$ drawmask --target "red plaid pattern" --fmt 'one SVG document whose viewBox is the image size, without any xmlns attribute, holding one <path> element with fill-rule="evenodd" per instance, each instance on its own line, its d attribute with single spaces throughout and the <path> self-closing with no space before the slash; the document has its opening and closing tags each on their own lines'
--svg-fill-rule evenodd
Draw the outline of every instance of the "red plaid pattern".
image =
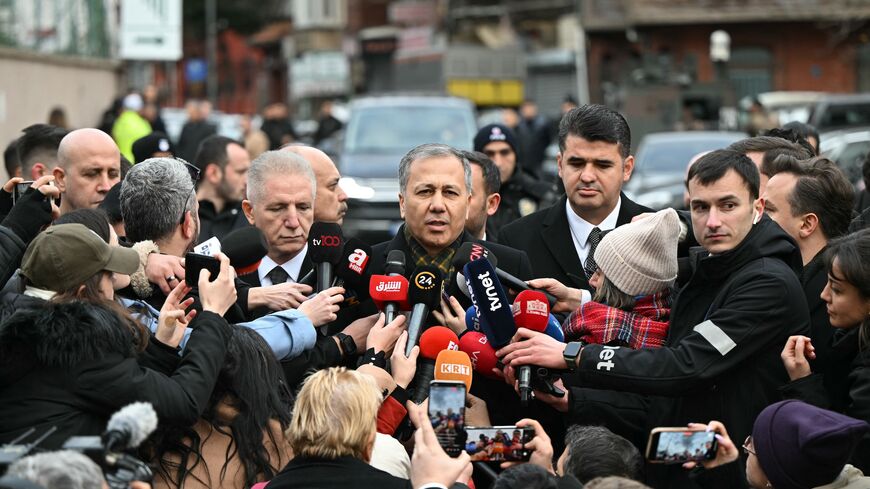
<svg viewBox="0 0 870 489">
<path fill-rule="evenodd" d="M 566 321 L 564 325 L 566 340 L 580 340 L 587 343 L 602 344 L 618 343 L 634 349 L 645 348 L 658 348 L 663 346 L 667 336 L 672 296 L 671 290 L 667 289 L 659 293 L 639 298 L 632 311 L 626 311 L 591 301 L 585 304 L 572 313 Z"/>
</svg>

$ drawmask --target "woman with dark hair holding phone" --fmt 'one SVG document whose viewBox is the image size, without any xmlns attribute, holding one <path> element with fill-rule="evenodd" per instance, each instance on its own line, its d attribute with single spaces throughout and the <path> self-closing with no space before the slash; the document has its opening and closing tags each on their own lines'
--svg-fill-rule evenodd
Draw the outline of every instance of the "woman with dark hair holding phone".
<svg viewBox="0 0 870 489">
<path fill-rule="evenodd" d="M 227 347 L 226 357 L 208 404 L 200 419 L 193 425 L 172 425 L 159 428 L 154 440 L 151 457 L 156 467 L 154 489 L 172 488 L 250 487 L 256 483 L 272 479 L 293 456 L 284 432 L 291 422 L 292 396 L 284 381 L 282 369 L 262 337 L 250 329 L 234 325 Z"/>
<path fill-rule="evenodd" d="M 799 399 L 823 408 L 828 408 L 870 423 L 870 230 L 862 230 L 831 242 L 826 253 L 828 273 L 828 282 L 820 297 L 826 302 L 831 325 L 839 330 L 834 335 L 831 357 L 839 360 L 838 383 L 833 391 L 825 390 L 823 375 L 812 373 L 809 361 L 815 358 L 814 348 L 809 337 L 791 336 L 782 353 L 782 359 L 792 381 L 781 389 L 785 397 Z M 851 462 L 863 471 L 870 473 L 870 437 L 865 437 L 856 450 Z"/>
</svg>

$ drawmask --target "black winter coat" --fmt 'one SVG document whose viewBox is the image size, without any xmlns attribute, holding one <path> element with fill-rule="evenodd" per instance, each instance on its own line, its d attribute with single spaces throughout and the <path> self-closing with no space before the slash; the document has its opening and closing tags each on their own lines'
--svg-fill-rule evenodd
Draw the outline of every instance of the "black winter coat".
<svg viewBox="0 0 870 489">
<path fill-rule="evenodd" d="M 8 442 L 33 426 L 40 435 L 53 426 L 58 429 L 39 446 L 45 449 L 58 449 L 70 436 L 101 435 L 111 414 L 129 403 L 143 401 L 152 403 L 161 423 L 192 425 L 206 407 L 225 356 L 226 344 L 231 333 L 230 325 L 221 317 L 211 312 L 200 312 L 191 325 L 194 329 L 180 362 L 170 376 L 144 367 L 137 361 L 131 333 L 115 314 L 107 309 L 80 302 L 59 305 L 43 304 L 41 308 L 19 310 L 0 325 L 0 417 L 0 443 Z"/>
<path fill-rule="evenodd" d="M 823 374 L 817 373 L 789 383 L 780 390 L 785 398 L 798 399 L 825 409 L 838 411 L 854 418 L 870 422 L 870 349 L 860 350 L 859 327 L 847 331 L 836 330 L 831 355 L 837 359 L 843 359 L 848 365 L 847 369 L 838 368 Z M 850 463 L 862 470 L 865 474 L 870 473 L 870 436 L 866 436 L 853 454 Z M 832 391 L 827 377 L 837 377 L 837 390 Z"/>
<path fill-rule="evenodd" d="M 680 291 L 671 311 L 671 320 L 666 348 L 634 350 L 590 344 L 583 349 L 579 369 L 571 378 L 573 384 L 669 397 L 654 400 L 651 415 L 655 426 L 684 426 L 690 422 L 723 421 L 732 439 L 741 441 L 751 432 L 756 416 L 768 405 L 781 399 L 777 389 L 789 380 L 779 356 L 789 336 L 809 333 L 810 325 L 808 309 L 798 276 L 801 270 L 800 251 L 785 232 L 768 217 L 763 217 L 737 248 L 713 257 L 701 249 L 693 252 L 693 272 L 689 281 Z M 682 467 L 668 467 L 651 475 L 654 487 L 694 487 Z M 722 480 L 720 487 L 745 487 L 747 482 Z"/>
</svg>

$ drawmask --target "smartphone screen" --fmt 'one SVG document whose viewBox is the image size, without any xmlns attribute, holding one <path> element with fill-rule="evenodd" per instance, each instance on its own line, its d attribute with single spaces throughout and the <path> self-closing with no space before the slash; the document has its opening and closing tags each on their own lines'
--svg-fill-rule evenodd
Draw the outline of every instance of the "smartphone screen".
<svg viewBox="0 0 870 489">
<path fill-rule="evenodd" d="M 529 428 L 519 428 L 515 426 L 497 426 L 493 427 L 467 427 L 467 437 L 465 449 L 470 456 L 472 461 L 499 462 L 512 461 L 529 461 L 531 451 L 525 449 L 525 445 L 533 439 L 535 435 L 534 430 Z"/>
<path fill-rule="evenodd" d="M 647 457 L 651 462 L 662 463 L 683 463 L 689 461 L 695 461 L 712 460 L 715 456 L 718 447 L 714 432 L 673 429 L 655 429 L 651 434 Z"/>
<path fill-rule="evenodd" d="M 192 287 L 197 287 L 201 269 L 207 269 L 210 273 L 209 281 L 215 281 L 220 271 L 220 261 L 216 258 L 204 255 L 193 253 L 187 253 L 185 256 L 185 279 L 188 285 Z"/>
<path fill-rule="evenodd" d="M 26 192 L 28 188 L 30 188 L 34 181 L 26 181 L 20 182 L 15 184 L 13 188 L 12 197 L 13 206 L 21 196 Z"/>
<path fill-rule="evenodd" d="M 466 395 L 466 387 L 463 382 L 447 381 L 432 381 L 430 385 L 429 400 L 429 418 L 440 444 L 447 454 L 453 457 L 458 456 L 465 446 L 466 437 L 464 416 Z"/>
</svg>

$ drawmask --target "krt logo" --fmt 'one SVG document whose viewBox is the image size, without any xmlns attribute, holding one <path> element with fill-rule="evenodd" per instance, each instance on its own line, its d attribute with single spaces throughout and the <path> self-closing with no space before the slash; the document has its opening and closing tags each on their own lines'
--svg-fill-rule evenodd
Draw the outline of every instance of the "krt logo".
<svg viewBox="0 0 870 489">
<path fill-rule="evenodd" d="M 440 367 L 440 372 L 444 374 L 455 374 L 467 376 L 471 375 L 468 365 L 460 364 L 453 364 L 443 363 Z"/>
</svg>

